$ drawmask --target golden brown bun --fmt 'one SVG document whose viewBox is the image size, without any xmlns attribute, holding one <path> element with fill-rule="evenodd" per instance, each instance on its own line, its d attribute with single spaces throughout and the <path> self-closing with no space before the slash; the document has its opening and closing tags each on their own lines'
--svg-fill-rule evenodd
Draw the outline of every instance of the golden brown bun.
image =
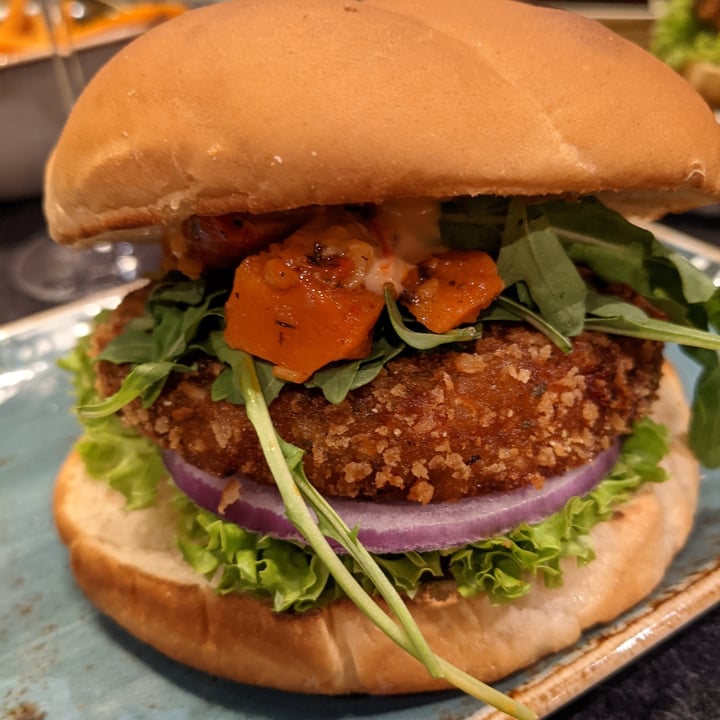
<svg viewBox="0 0 720 720">
<path fill-rule="evenodd" d="M 185 565 L 173 544 L 174 524 L 170 506 L 126 513 L 122 498 L 105 484 L 88 478 L 76 453 L 71 454 L 59 474 L 54 503 L 55 516 L 62 539 L 69 546 L 73 571 L 79 584 L 93 603 L 134 635 L 180 662 L 238 681 L 301 692 L 334 694 L 356 692 L 385 694 L 421 691 L 442 687 L 442 682 L 430 680 L 422 666 L 399 650 L 346 600 L 300 616 L 273 614 L 265 604 L 249 597 L 216 596 L 207 583 Z M 672 479 L 660 485 L 646 484 L 631 502 L 619 508 L 614 518 L 595 527 L 591 536 L 598 558 L 585 568 L 568 561 L 565 568 L 565 586 L 560 589 L 535 588 L 527 597 L 507 605 L 493 606 L 484 598 L 462 600 L 447 582 L 430 585 L 423 598 L 409 603 L 412 611 L 434 651 L 488 682 L 575 642 L 584 628 L 612 619 L 648 594 L 662 577 L 674 554 L 684 543 L 692 524 L 698 490 L 698 466 L 685 444 L 686 409 L 677 375 L 669 371 L 664 379 L 656 417 L 671 427 L 672 450 L 665 462 Z"/>
<path fill-rule="evenodd" d="M 583 16 L 501 0 L 238 0 L 201 8 L 153 29 L 120 53 L 94 77 L 72 113 L 46 170 L 45 209 L 51 235 L 59 242 L 73 244 L 110 231 L 176 223 L 191 214 L 220 214 L 232 211 L 265 212 L 315 204 L 380 201 L 393 198 L 496 194 L 502 195 L 601 194 L 610 204 L 649 216 L 711 202 L 720 191 L 720 133 L 707 106 L 680 76 L 638 47 Z"/>
<path fill-rule="evenodd" d="M 712 107 L 720 108 L 720 67 L 716 65 L 706 62 L 694 62 L 687 65 L 683 68 L 683 74 L 691 85 L 703 96 Z"/>
</svg>

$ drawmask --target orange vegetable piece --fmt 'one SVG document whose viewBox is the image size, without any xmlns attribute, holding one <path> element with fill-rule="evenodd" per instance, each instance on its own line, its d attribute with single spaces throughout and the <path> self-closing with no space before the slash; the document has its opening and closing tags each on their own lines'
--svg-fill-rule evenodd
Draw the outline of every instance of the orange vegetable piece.
<svg viewBox="0 0 720 720">
<path fill-rule="evenodd" d="M 400 300 L 420 323 L 433 332 L 442 333 L 464 324 L 474 322 L 482 309 L 486 308 L 503 289 L 503 283 L 497 272 L 495 263 L 490 256 L 481 251 L 461 251 L 457 250 L 435 255 L 419 265 L 415 283 L 408 287 Z"/>
<path fill-rule="evenodd" d="M 297 211 L 259 215 L 236 213 L 218 216 L 190 216 L 175 233 L 166 233 L 164 240 L 166 251 L 164 255 L 166 270 L 177 269 L 193 279 L 199 277 L 206 268 L 219 268 L 239 264 L 244 257 L 257 252 L 271 243 L 286 237 L 296 230 L 307 218 L 308 212 Z"/>
<path fill-rule="evenodd" d="M 318 369 L 333 361 L 365 357 L 370 349 L 372 331 L 385 303 L 382 296 L 365 288 L 363 281 L 365 267 L 373 255 L 373 248 L 362 240 L 350 237 L 345 229 L 336 226 L 317 234 L 301 231 L 257 254 L 245 258 L 236 270 L 233 289 L 226 306 L 226 343 L 273 363 L 275 376 L 294 382 L 304 382 Z"/>
</svg>

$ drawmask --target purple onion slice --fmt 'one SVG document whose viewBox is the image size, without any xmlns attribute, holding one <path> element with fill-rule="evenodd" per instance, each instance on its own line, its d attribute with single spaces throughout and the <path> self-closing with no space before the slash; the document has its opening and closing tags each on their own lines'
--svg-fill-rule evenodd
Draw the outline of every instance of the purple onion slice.
<svg viewBox="0 0 720 720">
<path fill-rule="evenodd" d="M 359 528 L 358 537 L 367 550 L 376 554 L 399 553 L 415 550 L 422 551 L 461 546 L 506 532 L 524 521 L 530 523 L 537 522 L 562 508 L 570 498 L 587 494 L 609 473 L 619 455 L 619 443 L 615 443 L 611 448 L 601 453 L 592 463 L 546 480 L 541 490 L 532 486 L 509 492 L 498 492 L 452 502 L 432 503 L 425 505 L 407 501 L 387 502 L 328 497 L 329 502 L 350 529 Z M 242 475 L 222 478 L 209 474 L 186 462 L 177 452 L 164 452 L 164 461 L 177 486 L 198 505 L 248 530 L 277 538 L 305 543 L 303 538 L 286 517 L 282 499 L 274 486 L 260 484 Z"/>
</svg>

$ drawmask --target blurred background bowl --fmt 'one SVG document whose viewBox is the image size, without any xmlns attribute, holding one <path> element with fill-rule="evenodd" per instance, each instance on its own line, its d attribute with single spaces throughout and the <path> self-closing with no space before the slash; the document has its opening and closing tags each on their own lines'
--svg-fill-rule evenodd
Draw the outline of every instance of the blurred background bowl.
<svg viewBox="0 0 720 720">
<path fill-rule="evenodd" d="M 60 132 L 73 101 L 96 71 L 130 41 L 151 27 L 185 11 L 189 7 L 181 0 L 0 0 L 0 201 L 10 201 L 41 196 L 44 164 Z M 54 43 L 57 53 L 53 53 L 48 23 L 53 30 Z"/>
<path fill-rule="evenodd" d="M 33 197 L 41 195 L 43 170 L 46 159 L 58 136 L 66 118 L 65 105 L 56 74 L 57 70 L 49 51 L 42 53 L 30 52 L 23 56 L 7 57 L 4 64 L 0 55 L 0 200 L 6 201 Z M 111 31 L 77 49 L 77 56 L 86 82 L 111 57 L 143 30 L 139 28 L 125 28 Z"/>
</svg>

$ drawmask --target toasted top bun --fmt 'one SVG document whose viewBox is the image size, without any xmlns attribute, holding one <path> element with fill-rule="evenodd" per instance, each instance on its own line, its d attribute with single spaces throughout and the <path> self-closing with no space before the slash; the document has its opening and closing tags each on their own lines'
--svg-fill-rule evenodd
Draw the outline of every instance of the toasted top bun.
<svg viewBox="0 0 720 720">
<path fill-rule="evenodd" d="M 612 205 L 648 216 L 712 202 L 720 192 L 720 131 L 708 107 L 682 78 L 646 52 L 584 16 L 502 0 L 236 0 L 197 9 L 147 32 L 119 54 L 95 76 L 75 106 L 46 169 L 45 208 L 51 236 L 61 243 L 81 243 L 107 232 L 173 224 L 192 214 L 220 214 L 232 211 L 267 212 L 315 204 L 381 201 L 394 198 L 497 194 L 502 195 L 599 194 Z"/>
<path fill-rule="evenodd" d="M 273 614 L 268 604 L 248 595 L 220 596 L 183 562 L 174 540 L 177 519 L 170 503 L 129 513 L 123 509 L 124 499 L 106 484 L 88 477 L 76 452 L 71 454 L 59 473 L 53 510 L 61 536 L 69 547 L 73 570 L 80 586 L 94 604 L 137 637 L 178 661 L 233 680 L 298 692 L 335 694 L 356 692 L 382 694 L 418 692 L 445 687 L 444 681 L 432 679 L 421 665 L 398 648 L 346 599 L 304 614 Z M 598 558 L 584 567 L 567 559 L 563 587 L 551 590 L 538 584 L 527 596 L 509 604 L 493 605 L 483 596 L 463 600 L 450 582 L 435 582 L 407 605 L 436 653 L 485 681 L 493 681 L 575 642 L 584 628 L 615 618 L 654 589 L 691 529 L 698 493 L 698 465 L 686 445 L 685 431 L 688 415 L 678 377 L 667 367 L 654 416 L 670 428 L 671 450 L 663 462 L 671 478 L 661 484 L 646 483 L 630 502 L 618 507 L 613 518 L 595 526 L 590 536 Z"/>
</svg>

